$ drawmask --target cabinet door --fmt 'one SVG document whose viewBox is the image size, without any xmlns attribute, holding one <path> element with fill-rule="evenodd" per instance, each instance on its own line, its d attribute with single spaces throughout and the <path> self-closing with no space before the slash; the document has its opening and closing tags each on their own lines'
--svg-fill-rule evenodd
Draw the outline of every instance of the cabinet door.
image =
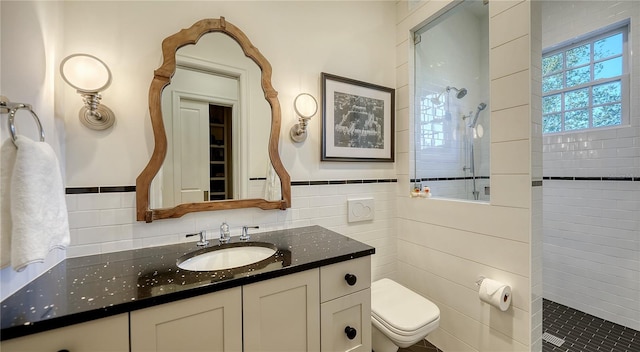
<svg viewBox="0 0 640 352">
<path fill-rule="evenodd" d="M 54 352 L 64 350 L 75 352 L 94 352 L 98 351 L 121 352 L 125 352 L 129 351 L 128 330 L 128 313 L 118 315 L 69 326 L 44 332 L 4 341 L 0 342 L 0 349 L 4 352 L 9 352 L 18 351 L 22 352 L 31 351 L 49 351 Z"/>
<path fill-rule="evenodd" d="M 315 269 L 243 286 L 243 305 L 244 339 L 245 352 L 261 351 L 288 352 L 319 351 L 320 346 L 319 309 L 319 269 Z"/>
<path fill-rule="evenodd" d="M 368 287 L 367 289 L 351 294 L 326 302 L 321 305 L 321 347 L 323 352 L 336 352 L 340 351 L 367 352 L 371 352 L 371 291 Z"/>
<path fill-rule="evenodd" d="M 134 352 L 147 351 L 242 351 L 241 289 L 239 287 L 131 312 L 131 347 Z"/>
</svg>

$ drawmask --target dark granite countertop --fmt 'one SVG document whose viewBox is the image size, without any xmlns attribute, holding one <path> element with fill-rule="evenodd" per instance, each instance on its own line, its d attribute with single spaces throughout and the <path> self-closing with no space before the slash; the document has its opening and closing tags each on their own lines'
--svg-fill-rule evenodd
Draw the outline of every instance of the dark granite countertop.
<svg viewBox="0 0 640 352">
<path fill-rule="evenodd" d="M 1 324 L 0 339 L 4 340 L 148 307 L 302 271 L 356 258 L 374 254 L 375 248 L 319 226 L 306 227 L 251 234 L 251 241 L 273 243 L 278 249 L 275 255 L 259 263 L 233 270 L 208 271 L 204 272 L 186 271 L 177 267 L 177 258 L 187 253 L 200 249 L 193 242 L 66 259 L 12 295 L 1 302 L 0 316 Z M 218 240 L 211 240 L 210 246 L 219 246 Z M 237 242 L 239 238 L 233 237 L 231 242 Z"/>
</svg>

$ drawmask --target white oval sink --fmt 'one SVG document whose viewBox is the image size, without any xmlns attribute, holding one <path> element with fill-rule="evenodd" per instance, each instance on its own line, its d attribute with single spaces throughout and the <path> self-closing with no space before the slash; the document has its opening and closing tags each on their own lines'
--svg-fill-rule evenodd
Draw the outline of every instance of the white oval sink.
<svg viewBox="0 0 640 352">
<path fill-rule="evenodd" d="M 211 271 L 232 269 L 257 263 L 274 255 L 277 251 L 274 245 L 263 243 L 258 243 L 254 242 L 246 245 L 231 244 L 233 246 L 205 248 L 203 253 L 193 255 L 188 254 L 178 259 L 178 267 L 185 270 L 196 271 Z"/>
</svg>

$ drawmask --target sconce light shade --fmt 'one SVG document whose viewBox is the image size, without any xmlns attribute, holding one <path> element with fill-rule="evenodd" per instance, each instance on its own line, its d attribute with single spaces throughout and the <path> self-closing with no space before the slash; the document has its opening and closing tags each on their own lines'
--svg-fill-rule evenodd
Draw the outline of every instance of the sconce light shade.
<svg viewBox="0 0 640 352">
<path fill-rule="evenodd" d="M 311 94 L 305 93 L 301 93 L 294 99 L 294 110 L 299 117 L 298 120 L 299 122 L 293 126 L 290 131 L 290 137 L 295 142 L 303 142 L 307 136 L 307 131 L 306 129 L 308 121 L 317 113 L 318 107 L 317 101 Z"/>
<path fill-rule="evenodd" d="M 76 90 L 82 96 L 84 104 L 79 113 L 80 120 L 86 127 L 96 130 L 103 130 L 112 126 L 115 121 L 115 116 L 109 108 L 100 104 L 101 96 L 100 92 L 106 89 L 111 84 L 112 76 L 108 66 L 101 60 L 94 56 L 86 54 L 73 54 L 62 60 L 60 67 L 61 75 L 64 81 Z"/>
</svg>

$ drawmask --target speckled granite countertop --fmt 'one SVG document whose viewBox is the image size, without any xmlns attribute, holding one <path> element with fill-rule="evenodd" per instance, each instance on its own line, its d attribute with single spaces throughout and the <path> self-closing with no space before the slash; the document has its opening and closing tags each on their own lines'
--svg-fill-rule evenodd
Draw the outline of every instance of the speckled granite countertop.
<svg viewBox="0 0 640 352">
<path fill-rule="evenodd" d="M 319 226 L 306 227 L 252 234 L 251 241 L 272 243 L 279 249 L 275 255 L 259 264 L 239 269 L 203 272 L 185 271 L 177 267 L 177 258 L 200 248 L 193 242 L 97 255 L 66 259 L 2 302 L 0 312 L 1 324 L 0 339 L 4 340 L 148 307 L 319 267 L 355 258 L 375 254 L 374 248 Z M 216 239 L 210 242 L 210 246 L 220 245 Z M 233 237 L 231 242 L 238 242 L 237 237 Z"/>
</svg>

